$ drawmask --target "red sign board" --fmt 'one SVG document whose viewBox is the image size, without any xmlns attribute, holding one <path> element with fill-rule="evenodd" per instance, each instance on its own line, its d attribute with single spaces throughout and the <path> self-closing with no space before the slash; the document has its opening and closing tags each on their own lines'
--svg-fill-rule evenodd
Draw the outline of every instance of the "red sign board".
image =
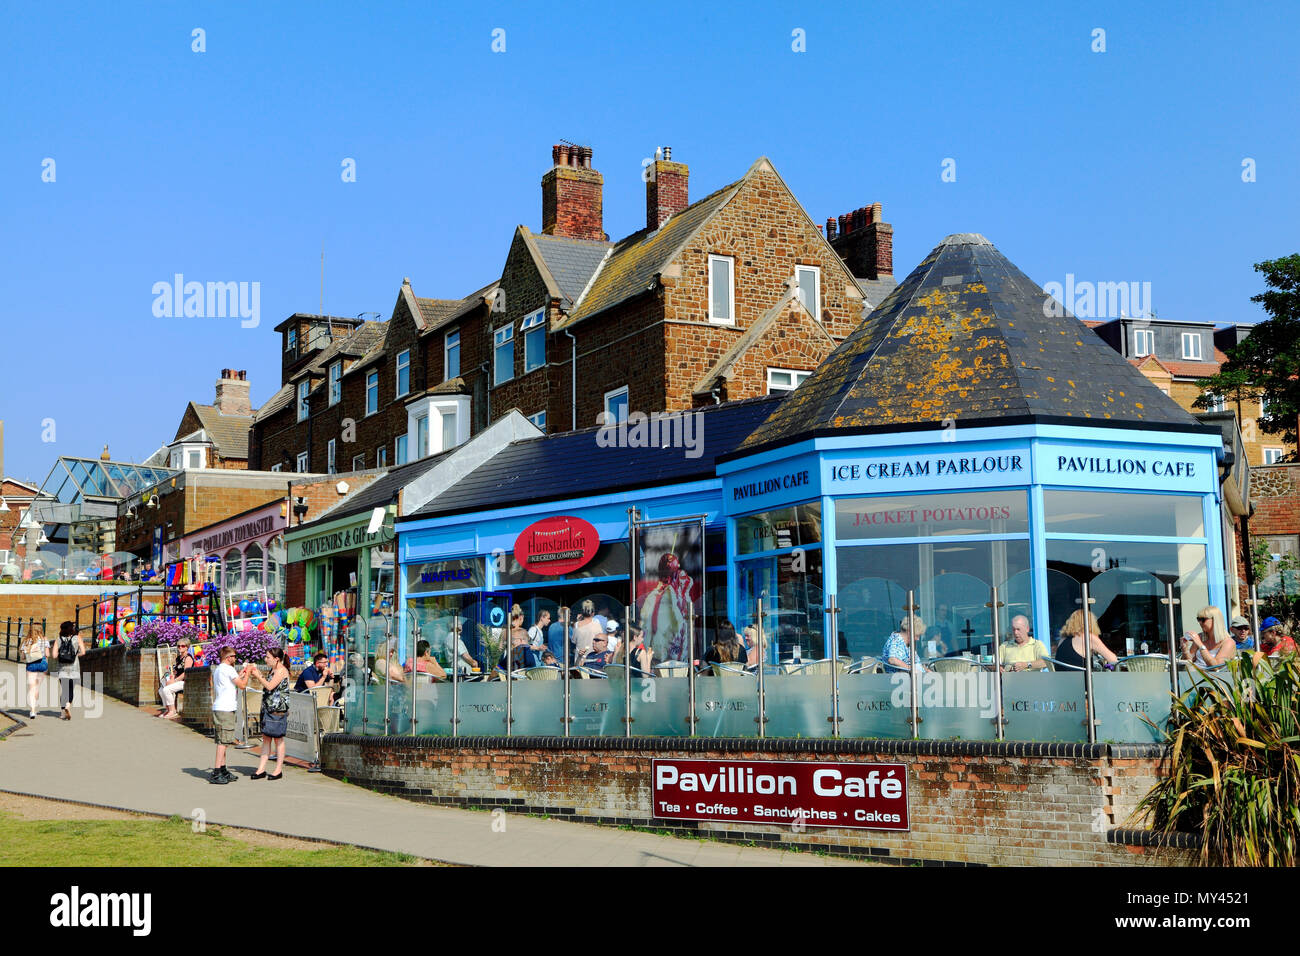
<svg viewBox="0 0 1300 956">
<path fill-rule="evenodd" d="M 528 526 L 516 539 L 513 553 L 522 568 L 539 574 L 557 576 L 579 569 L 592 560 L 600 542 L 595 528 L 588 522 L 580 518 L 567 516 L 555 516 L 542 519 Z"/>
<path fill-rule="evenodd" d="M 655 759 L 652 763 L 653 816 L 663 818 L 758 823 L 768 823 L 906 831 L 910 829 L 906 769 L 904 764 L 783 761 Z"/>
</svg>

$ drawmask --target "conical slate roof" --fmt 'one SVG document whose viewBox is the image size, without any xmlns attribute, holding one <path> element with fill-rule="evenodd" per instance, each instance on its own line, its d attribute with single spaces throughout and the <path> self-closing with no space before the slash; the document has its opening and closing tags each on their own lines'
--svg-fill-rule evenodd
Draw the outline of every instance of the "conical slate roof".
<svg viewBox="0 0 1300 956">
<path fill-rule="evenodd" d="M 1029 422 L 1137 426 L 1167 430 L 1202 430 L 1203 426 L 1019 270 L 980 234 L 967 233 L 948 236 L 772 414 L 737 450 L 744 453 L 803 437 L 849 432 L 902 431 L 941 426 L 950 418 L 956 427 Z"/>
</svg>

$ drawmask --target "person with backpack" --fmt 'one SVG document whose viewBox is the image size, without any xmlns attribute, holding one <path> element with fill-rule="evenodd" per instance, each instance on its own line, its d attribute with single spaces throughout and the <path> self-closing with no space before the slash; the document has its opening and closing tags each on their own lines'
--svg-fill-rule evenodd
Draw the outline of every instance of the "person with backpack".
<svg viewBox="0 0 1300 956">
<path fill-rule="evenodd" d="M 19 646 L 21 662 L 25 664 L 27 679 L 27 693 L 31 720 L 38 716 L 38 704 L 40 687 L 48 670 L 47 658 L 50 650 L 50 642 L 46 640 L 43 624 L 31 623 Z"/>
<path fill-rule="evenodd" d="M 60 635 L 58 645 L 57 657 L 59 664 L 58 677 L 60 688 L 61 720 L 71 720 L 71 707 L 75 685 L 80 681 L 79 659 L 85 654 L 86 649 L 73 621 L 64 621 L 60 626 Z"/>
</svg>

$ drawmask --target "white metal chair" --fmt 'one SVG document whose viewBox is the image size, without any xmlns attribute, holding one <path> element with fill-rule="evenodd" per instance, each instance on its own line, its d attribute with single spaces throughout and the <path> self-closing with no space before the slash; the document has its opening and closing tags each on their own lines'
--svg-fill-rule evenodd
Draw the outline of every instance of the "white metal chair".
<svg viewBox="0 0 1300 956">
<path fill-rule="evenodd" d="M 753 677 L 755 674 L 744 669 L 744 668 L 733 663 L 713 662 L 712 665 L 713 675 L 718 677 L 727 676 L 744 676 Z"/>
<path fill-rule="evenodd" d="M 540 665 L 535 667 L 526 669 L 522 672 L 526 679 L 535 680 L 559 680 L 561 672 L 556 668 L 545 665 Z"/>
<path fill-rule="evenodd" d="M 949 658 L 945 657 L 931 661 L 929 665 L 933 671 L 942 673 L 946 672 L 963 673 L 976 671 L 980 668 L 975 661 L 966 658 L 958 657 Z"/>
<path fill-rule="evenodd" d="M 849 665 L 847 672 L 849 674 L 877 674 L 882 672 L 882 664 L 877 658 L 866 656 Z"/>
<path fill-rule="evenodd" d="M 684 661 L 670 661 L 655 665 L 654 669 L 657 676 L 664 677 L 683 677 L 687 676 L 689 665 Z"/>
</svg>

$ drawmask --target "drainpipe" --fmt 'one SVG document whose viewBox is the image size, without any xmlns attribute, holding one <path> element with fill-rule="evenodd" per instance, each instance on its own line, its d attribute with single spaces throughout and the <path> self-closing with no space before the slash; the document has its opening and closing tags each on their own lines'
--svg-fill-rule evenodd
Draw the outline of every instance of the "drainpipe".
<svg viewBox="0 0 1300 956">
<path fill-rule="evenodd" d="M 563 329 L 564 333 L 570 338 L 571 342 L 571 424 L 570 431 L 578 429 L 576 418 L 576 339 L 568 329 Z"/>
</svg>

